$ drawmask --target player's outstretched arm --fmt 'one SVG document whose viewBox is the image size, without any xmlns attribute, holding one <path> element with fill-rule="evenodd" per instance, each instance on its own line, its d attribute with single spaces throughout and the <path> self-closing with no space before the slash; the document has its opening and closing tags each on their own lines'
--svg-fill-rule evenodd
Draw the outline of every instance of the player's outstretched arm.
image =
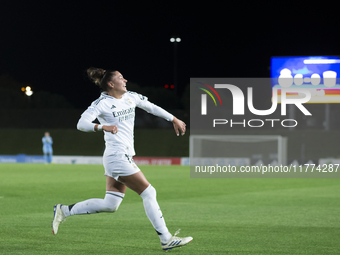
<svg viewBox="0 0 340 255">
<path fill-rule="evenodd" d="M 186 129 L 186 124 L 182 121 L 178 119 L 175 117 L 173 117 L 172 124 L 173 122 L 174 129 L 178 137 L 180 133 L 181 132 L 182 137 L 185 133 Z"/>
</svg>

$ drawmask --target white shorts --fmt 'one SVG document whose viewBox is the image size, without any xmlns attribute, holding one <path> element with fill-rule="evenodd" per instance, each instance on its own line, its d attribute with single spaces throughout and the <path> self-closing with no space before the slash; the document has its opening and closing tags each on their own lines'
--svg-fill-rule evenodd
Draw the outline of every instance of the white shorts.
<svg viewBox="0 0 340 255">
<path fill-rule="evenodd" d="M 117 152 L 110 152 L 109 150 L 105 150 L 103 158 L 103 163 L 105 170 L 105 176 L 113 177 L 114 179 L 118 181 L 119 176 L 128 176 L 136 173 L 140 171 L 138 167 L 134 162 L 132 158 L 133 157 L 126 154 L 125 154 Z"/>
</svg>

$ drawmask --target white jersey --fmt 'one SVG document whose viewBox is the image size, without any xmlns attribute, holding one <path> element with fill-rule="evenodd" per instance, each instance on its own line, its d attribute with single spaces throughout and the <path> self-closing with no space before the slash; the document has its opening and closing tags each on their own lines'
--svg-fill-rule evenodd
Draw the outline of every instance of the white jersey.
<svg viewBox="0 0 340 255">
<path fill-rule="evenodd" d="M 155 105 L 148 101 L 147 97 L 137 93 L 128 91 L 123 95 L 121 99 L 117 99 L 108 95 L 106 92 L 101 93 L 100 97 L 96 100 L 92 102 L 91 106 L 82 114 L 77 126 L 79 130 L 87 132 L 94 132 L 95 123 L 91 123 L 97 118 L 101 125 L 117 125 L 118 131 L 115 135 L 110 132 L 104 132 L 104 136 L 106 147 L 114 151 L 118 151 L 131 156 L 135 155 L 134 144 L 134 132 L 135 108 L 138 107 L 152 114 L 163 118 L 169 121 L 173 121 L 173 115 L 172 115 L 163 109 Z"/>
</svg>

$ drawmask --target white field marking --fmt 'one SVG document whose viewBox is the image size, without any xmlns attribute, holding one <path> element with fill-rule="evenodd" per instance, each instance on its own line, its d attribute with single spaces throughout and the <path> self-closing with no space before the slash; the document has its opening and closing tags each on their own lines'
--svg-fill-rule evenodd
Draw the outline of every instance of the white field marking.
<svg viewBox="0 0 340 255">
<path fill-rule="evenodd" d="M 1 196 L 0 195 L 0 199 L 5 197 Z"/>
</svg>

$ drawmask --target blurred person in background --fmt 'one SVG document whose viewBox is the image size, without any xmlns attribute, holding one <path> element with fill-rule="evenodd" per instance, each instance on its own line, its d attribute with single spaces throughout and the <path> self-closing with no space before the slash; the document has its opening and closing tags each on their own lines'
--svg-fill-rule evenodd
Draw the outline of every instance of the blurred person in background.
<svg viewBox="0 0 340 255">
<path fill-rule="evenodd" d="M 52 138 L 49 133 L 50 132 L 45 132 L 44 137 L 42 139 L 43 146 L 43 150 L 44 158 L 45 162 L 50 164 L 52 161 L 53 151 L 52 146 L 53 142 Z"/>
</svg>

